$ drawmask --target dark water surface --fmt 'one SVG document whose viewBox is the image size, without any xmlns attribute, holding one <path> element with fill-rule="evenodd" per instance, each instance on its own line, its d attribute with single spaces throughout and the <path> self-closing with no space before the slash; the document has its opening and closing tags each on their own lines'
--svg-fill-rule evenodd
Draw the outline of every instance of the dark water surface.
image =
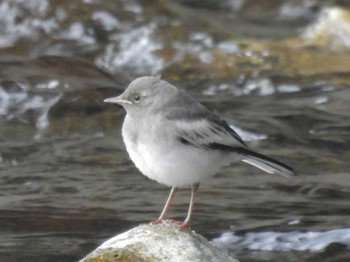
<svg viewBox="0 0 350 262">
<path fill-rule="evenodd" d="M 276 44 L 284 38 L 293 37 L 317 17 L 318 11 L 333 1 L 310 5 L 303 1 L 281 1 L 272 5 L 265 1 L 162 1 L 15 1 L 5 0 L 0 3 L 0 155 L 0 261 L 77 261 L 110 237 L 158 217 L 168 194 L 169 189 L 140 175 L 127 156 L 120 134 L 124 113 L 121 108 L 103 104 L 104 98 L 121 93 L 130 80 L 139 75 L 160 74 L 174 84 L 185 89 L 207 106 L 221 114 L 239 133 L 253 149 L 276 158 L 295 168 L 298 175 L 292 178 L 269 175 L 242 162 L 223 169 L 215 178 L 202 183 L 194 215 L 192 228 L 243 261 L 348 261 L 350 257 L 350 164 L 350 109 L 349 68 L 333 63 L 337 70 L 323 70 L 331 60 L 309 67 L 293 73 L 282 66 L 271 51 L 251 51 L 238 43 L 243 39 L 256 43 L 269 39 Z M 180 190 L 176 197 L 169 216 L 179 219 L 185 218 L 190 190 Z M 239 70 L 230 70 L 232 60 L 226 62 L 228 71 L 222 71 L 216 59 L 219 52 L 226 52 L 227 57 L 234 54 Z M 317 59 L 329 51 L 303 48 Z M 348 59 L 349 51 L 333 52 L 330 58 Z M 291 58 L 302 55 L 297 50 L 286 55 Z M 275 69 L 263 67 L 267 63 L 275 64 Z"/>
</svg>

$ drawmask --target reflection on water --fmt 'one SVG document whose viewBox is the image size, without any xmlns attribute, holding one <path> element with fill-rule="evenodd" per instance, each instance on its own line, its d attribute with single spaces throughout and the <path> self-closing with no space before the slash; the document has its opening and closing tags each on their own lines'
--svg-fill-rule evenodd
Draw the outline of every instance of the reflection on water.
<svg viewBox="0 0 350 262">
<path fill-rule="evenodd" d="M 194 212 L 193 229 L 227 249 L 241 261 L 338 261 L 349 257 L 349 208 L 350 184 L 348 163 L 350 138 L 350 93 L 347 69 L 311 75 L 302 71 L 292 74 L 283 67 L 271 71 L 262 64 L 267 63 L 278 65 L 278 57 L 266 50 L 256 51 L 245 50 L 243 45 L 231 40 L 236 32 L 243 35 L 257 34 L 264 37 L 292 35 L 297 25 L 305 25 L 314 8 L 305 4 L 296 5 L 286 0 L 272 6 L 261 6 L 262 0 L 248 6 L 248 1 L 223 1 L 219 4 L 206 3 L 199 7 L 195 3 L 123 1 L 102 1 L 98 4 L 78 0 L 69 2 L 25 1 L 1 1 L 0 6 L 0 23 L 3 29 L 0 33 L 0 216 L 0 261 L 76 261 L 106 239 L 139 224 L 158 218 L 169 189 L 140 175 L 128 158 L 121 138 L 120 129 L 124 113 L 121 108 L 103 105 L 103 99 L 120 93 L 134 75 L 164 72 L 169 81 L 186 89 L 207 106 L 221 114 L 253 148 L 293 166 L 299 175 L 294 178 L 287 178 L 265 174 L 243 163 L 238 163 L 224 169 L 214 178 L 202 183 L 199 192 L 199 199 Z M 177 194 L 169 216 L 183 220 L 187 210 L 189 191 L 184 189 Z M 219 77 L 220 67 L 215 58 L 232 56 L 237 60 L 227 60 L 225 66 L 229 70 Z M 111 76 L 76 56 L 81 56 L 114 73 Z M 48 54 L 69 55 L 76 57 L 39 56 Z M 344 57 L 343 63 L 336 68 L 347 65 L 346 54 L 337 54 Z M 232 12 L 240 12 L 240 17 L 232 16 Z M 323 51 L 311 50 L 316 56 Z M 259 25 L 251 21 L 266 21 Z"/>
</svg>

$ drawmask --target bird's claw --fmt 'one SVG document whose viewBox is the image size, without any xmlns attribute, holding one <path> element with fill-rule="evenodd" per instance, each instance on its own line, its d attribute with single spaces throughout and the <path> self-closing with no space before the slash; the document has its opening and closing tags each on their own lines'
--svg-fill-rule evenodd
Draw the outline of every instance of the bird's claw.
<svg viewBox="0 0 350 262">
<path fill-rule="evenodd" d="M 151 221 L 150 224 L 160 224 L 165 222 L 167 223 L 174 224 L 178 226 L 179 226 L 180 229 L 188 229 L 189 227 L 189 223 L 184 222 L 186 221 L 181 221 L 170 219 L 165 220 L 161 219 L 156 219 L 158 220 Z"/>
</svg>

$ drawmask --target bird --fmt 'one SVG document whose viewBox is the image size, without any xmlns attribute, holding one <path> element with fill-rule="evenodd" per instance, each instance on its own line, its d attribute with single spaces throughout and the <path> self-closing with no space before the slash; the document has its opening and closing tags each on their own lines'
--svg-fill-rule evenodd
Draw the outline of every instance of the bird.
<svg viewBox="0 0 350 262">
<path fill-rule="evenodd" d="M 274 159 L 251 150 L 243 140 L 225 120 L 204 106 L 183 90 L 158 77 L 148 76 L 142 76 L 132 81 L 121 95 L 105 99 L 104 102 L 122 106 L 126 112 L 122 127 L 122 137 L 128 153 L 132 161 L 141 173 L 149 178 L 172 188 L 159 218 L 152 223 L 160 223 L 166 220 L 167 213 L 178 188 L 191 188 L 191 195 L 187 215 L 184 221 L 173 220 L 183 228 L 189 227 L 191 220 L 196 196 L 200 183 L 204 180 L 218 173 L 220 169 L 235 162 L 242 161 L 271 174 L 278 174 L 289 177 L 295 174 L 293 169 L 287 165 Z"/>
</svg>

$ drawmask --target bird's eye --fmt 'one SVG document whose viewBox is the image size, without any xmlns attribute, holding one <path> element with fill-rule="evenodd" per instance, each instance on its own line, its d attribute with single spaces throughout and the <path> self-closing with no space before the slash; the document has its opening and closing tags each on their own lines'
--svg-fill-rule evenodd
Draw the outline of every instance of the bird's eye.
<svg viewBox="0 0 350 262">
<path fill-rule="evenodd" d="M 142 97 L 138 94 L 134 94 L 136 95 L 133 95 L 133 101 L 136 103 L 140 102 L 141 98 Z"/>
</svg>

